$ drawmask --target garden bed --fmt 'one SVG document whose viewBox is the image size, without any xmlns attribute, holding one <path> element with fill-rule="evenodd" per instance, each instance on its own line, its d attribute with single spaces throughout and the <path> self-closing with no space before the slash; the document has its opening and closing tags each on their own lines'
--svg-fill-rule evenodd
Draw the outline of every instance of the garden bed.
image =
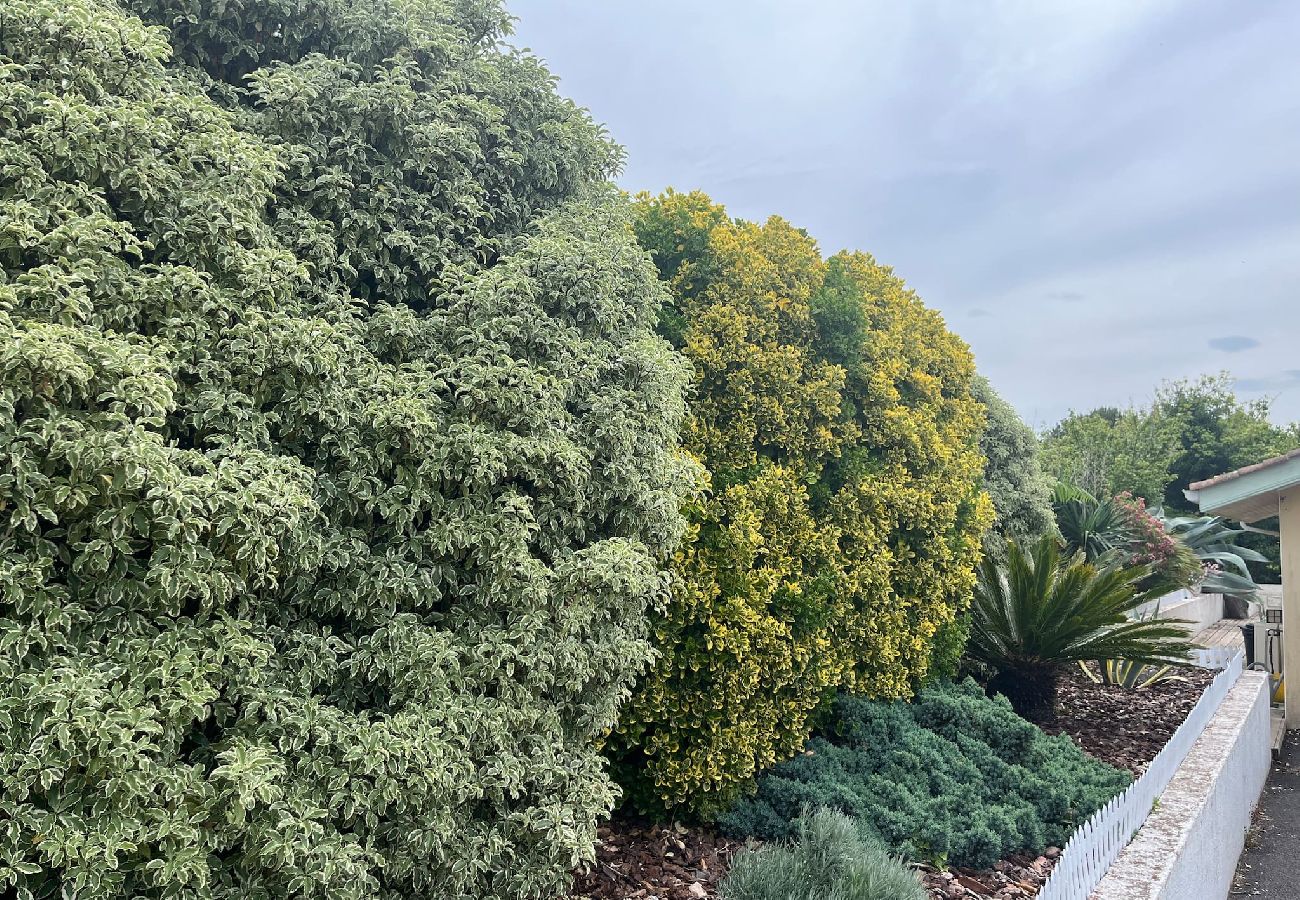
<svg viewBox="0 0 1300 900">
<path fill-rule="evenodd" d="M 592 900 L 693 900 L 716 897 L 716 887 L 731 857 L 743 843 L 730 840 L 709 829 L 654 825 L 618 819 L 601 826 L 597 865 L 576 877 L 571 897 Z M 1092 756 L 1139 775 L 1181 724 L 1216 673 L 1209 670 L 1188 667 L 1177 672 L 1181 680 L 1168 680 L 1137 691 L 1095 684 L 1074 669 L 1062 679 L 1057 721 L 1039 724 L 1050 734 L 1066 733 Z M 932 900 L 1005 900 L 1034 896 L 1050 873 L 1060 850 L 1050 847 L 1043 855 L 1012 854 L 986 870 L 957 869 L 944 871 L 921 867 Z"/>
<path fill-rule="evenodd" d="M 1075 668 L 1060 684 L 1057 721 L 1036 723 L 1050 734 L 1066 733 L 1093 757 L 1140 775 L 1185 719 L 1217 672 L 1209 669 L 1183 666 L 1173 672 L 1179 680 L 1166 680 L 1135 692 L 1093 683 Z"/>
</svg>

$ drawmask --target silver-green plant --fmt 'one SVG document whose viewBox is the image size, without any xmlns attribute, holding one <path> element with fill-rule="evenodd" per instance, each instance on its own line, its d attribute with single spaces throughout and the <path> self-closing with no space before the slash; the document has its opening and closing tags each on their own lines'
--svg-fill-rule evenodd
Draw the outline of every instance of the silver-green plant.
<svg viewBox="0 0 1300 900">
<path fill-rule="evenodd" d="M 798 834 L 793 841 L 771 844 L 739 852 L 734 859 L 730 871 L 719 887 L 720 900 L 924 900 L 926 893 L 917 876 L 903 861 L 884 850 L 868 825 L 849 818 L 841 813 L 823 809 L 803 816 L 796 824 Z"/>
<path fill-rule="evenodd" d="M 1166 516 L 1161 508 L 1156 508 L 1150 512 L 1159 519 L 1169 533 L 1189 547 L 1208 572 L 1200 585 L 1203 591 L 1236 595 L 1249 598 L 1255 595 L 1259 589 L 1246 563 L 1252 562 L 1263 563 L 1268 561 L 1266 557 L 1252 549 L 1238 545 L 1236 541 L 1249 532 L 1244 528 L 1231 528 L 1220 516 Z"/>
</svg>

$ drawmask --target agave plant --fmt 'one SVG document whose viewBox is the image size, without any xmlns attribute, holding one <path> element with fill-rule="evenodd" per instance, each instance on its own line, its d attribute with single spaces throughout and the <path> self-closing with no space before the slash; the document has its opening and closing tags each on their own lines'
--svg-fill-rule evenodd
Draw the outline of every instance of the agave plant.
<svg viewBox="0 0 1300 900">
<path fill-rule="evenodd" d="M 1094 672 L 1087 662 L 1080 661 L 1079 666 L 1087 677 L 1095 683 L 1120 686 L 1128 690 L 1144 688 L 1163 681 L 1188 681 L 1185 677 L 1172 674 L 1173 668 L 1172 664 L 1156 665 L 1122 659 L 1107 659 L 1096 661 L 1098 672 Z"/>
<path fill-rule="evenodd" d="M 1097 672 L 1096 674 L 1087 662 L 1080 660 L 1079 665 L 1086 676 L 1095 683 L 1120 686 L 1128 691 L 1147 687 L 1165 680 L 1176 681 L 1188 681 L 1185 677 L 1172 674 L 1173 666 L 1169 664 L 1157 665 L 1126 659 L 1100 659 L 1095 661 Z M 1143 620 L 1159 618 L 1160 605 L 1158 601 L 1156 606 L 1147 613 L 1133 615 L 1134 619 Z"/>
<path fill-rule="evenodd" d="M 995 670 L 989 689 L 1006 695 L 1020 714 L 1042 722 L 1054 716 L 1058 677 L 1063 667 L 1081 660 L 1120 659 L 1155 665 L 1184 662 L 1191 648 L 1186 631 L 1178 621 L 1129 617 L 1139 606 L 1164 594 L 1164 586 L 1142 589 L 1139 585 L 1151 575 L 1147 566 L 1129 567 L 1113 556 L 1104 556 L 1099 563 L 1089 562 L 1082 552 L 1063 557 L 1057 540 L 1049 535 L 1026 549 L 1017 543 L 1010 543 L 1005 564 L 984 560 L 974 594 L 968 655 Z"/>
<path fill-rule="evenodd" d="M 1150 511 L 1163 523 L 1166 530 L 1187 545 L 1206 568 L 1207 575 L 1200 585 L 1205 591 L 1251 597 L 1259 590 L 1247 566 L 1247 562 L 1267 562 L 1267 558 L 1256 551 L 1236 544 L 1239 538 L 1249 532 L 1244 528 L 1238 529 L 1227 526 L 1221 516 L 1190 516 L 1166 517 L 1160 508 Z"/>
</svg>

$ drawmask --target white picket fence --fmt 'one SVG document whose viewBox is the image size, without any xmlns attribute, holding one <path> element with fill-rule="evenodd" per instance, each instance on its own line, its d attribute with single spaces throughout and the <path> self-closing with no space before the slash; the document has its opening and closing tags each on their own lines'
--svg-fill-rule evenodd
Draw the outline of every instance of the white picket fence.
<svg viewBox="0 0 1300 900">
<path fill-rule="evenodd" d="M 1244 652 L 1229 647 L 1196 651 L 1195 663 L 1201 667 L 1221 669 L 1182 724 L 1140 777 L 1078 828 L 1062 850 L 1061 857 L 1038 896 L 1038 900 L 1085 900 L 1100 881 L 1109 867 L 1141 826 L 1191 748 L 1213 716 L 1230 689 L 1244 669 Z"/>
</svg>

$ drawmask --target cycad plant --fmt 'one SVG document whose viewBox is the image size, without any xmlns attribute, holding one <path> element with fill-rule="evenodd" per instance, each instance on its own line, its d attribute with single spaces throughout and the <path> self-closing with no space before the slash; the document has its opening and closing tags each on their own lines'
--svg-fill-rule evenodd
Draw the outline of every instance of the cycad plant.
<svg viewBox="0 0 1300 900">
<path fill-rule="evenodd" d="M 1090 563 L 1081 552 L 1065 558 L 1055 537 L 1046 536 L 1028 548 L 1011 542 L 1004 565 L 986 559 L 982 565 L 972 607 L 972 628 L 967 654 L 996 671 L 989 689 L 1006 695 L 1020 714 L 1040 722 L 1054 716 L 1058 676 L 1063 666 L 1079 661 L 1117 658 L 1141 663 L 1164 664 L 1184 661 L 1190 649 L 1186 632 L 1176 620 L 1134 619 L 1129 615 L 1142 604 L 1166 592 L 1163 583 L 1142 590 L 1139 585 L 1151 575 L 1148 567 L 1128 567 L 1109 553 Z"/>
<path fill-rule="evenodd" d="M 1114 498 L 1098 498 L 1081 488 L 1059 481 L 1053 489 L 1052 504 L 1060 534 L 1069 552 L 1082 551 L 1090 562 L 1108 553 L 1127 547 L 1135 537 L 1129 518 Z"/>
</svg>

